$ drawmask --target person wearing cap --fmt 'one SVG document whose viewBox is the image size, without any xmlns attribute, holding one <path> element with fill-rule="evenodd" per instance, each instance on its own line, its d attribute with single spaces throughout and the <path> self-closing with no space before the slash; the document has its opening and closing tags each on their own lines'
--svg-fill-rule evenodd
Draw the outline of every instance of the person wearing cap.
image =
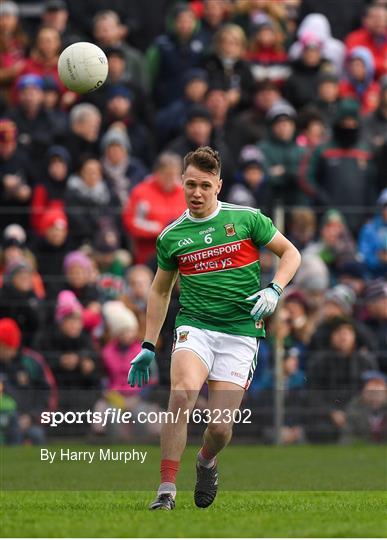
<svg viewBox="0 0 387 540">
<path fill-rule="evenodd" d="M 266 214 L 270 214 L 272 205 L 271 196 L 271 191 L 267 181 L 267 173 L 265 167 L 265 163 L 263 154 L 256 146 L 248 145 L 243 148 L 240 154 L 236 179 L 230 190 L 227 201 L 231 203 L 246 206 L 250 206 L 261 209 Z"/>
<path fill-rule="evenodd" d="M 213 48 L 206 55 L 203 60 L 202 65 L 207 72 L 209 77 L 209 84 L 217 83 L 221 82 L 225 88 L 231 108 L 238 111 L 245 110 L 250 104 L 254 86 L 254 80 L 249 63 L 249 58 L 245 59 L 247 44 L 245 33 L 239 26 L 231 23 L 225 23 L 216 33 L 214 37 Z"/>
<path fill-rule="evenodd" d="M 301 56 L 292 63 L 292 73 L 285 83 L 283 89 L 283 95 L 297 110 L 313 101 L 317 93 L 317 83 L 320 71 L 324 66 L 325 61 L 322 55 L 323 42 L 315 33 L 304 33 L 301 39 Z"/>
<path fill-rule="evenodd" d="M 158 147 L 162 148 L 181 133 L 184 129 L 188 111 L 191 106 L 197 104 L 202 105 L 208 88 L 208 74 L 203 68 L 193 68 L 186 71 L 183 78 L 184 92 L 183 97 L 177 99 L 165 107 L 161 108 L 156 114 L 155 122 L 157 133 L 157 139 Z"/>
<path fill-rule="evenodd" d="M 96 13 L 92 20 L 92 33 L 97 45 L 99 45 L 103 50 L 108 47 L 114 47 L 119 46 L 123 50 L 125 57 L 125 73 L 129 80 L 134 82 L 140 86 L 144 92 L 148 92 L 149 88 L 149 79 L 147 71 L 145 58 L 141 52 L 124 41 L 126 36 L 127 28 L 122 24 L 118 13 L 110 9 L 106 9 Z"/>
<path fill-rule="evenodd" d="M 54 145 L 48 148 L 46 163 L 44 181 L 38 182 L 34 187 L 32 193 L 30 218 L 32 228 L 37 235 L 41 235 L 44 233 L 42 229 L 42 221 L 46 212 L 53 208 L 59 209 L 64 211 L 64 202 L 67 182 L 71 168 L 71 157 L 68 151 L 64 146 Z"/>
<path fill-rule="evenodd" d="M 380 87 L 378 82 L 374 80 L 375 72 L 374 60 L 370 51 L 365 47 L 358 46 L 352 49 L 349 53 L 346 61 L 344 78 L 341 80 L 339 88 L 341 98 L 351 98 L 357 100 L 361 106 L 361 114 L 365 115 L 375 111 L 379 104 L 380 96 Z"/>
<path fill-rule="evenodd" d="M 146 57 L 151 80 L 151 88 L 154 100 L 158 108 L 169 104 L 183 95 L 183 75 L 189 69 L 200 66 L 204 52 L 204 44 L 201 38 L 197 18 L 188 3 L 178 2 L 171 8 L 169 20 L 169 30 L 164 34 L 158 36 L 146 52 Z"/>
<path fill-rule="evenodd" d="M 124 277 L 126 271 L 131 261 L 131 256 L 127 250 L 120 249 L 120 239 L 117 232 L 111 229 L 105 229 L 97 234 L 94 240 L 93 247 L 93 257 L 98 273 L 97 282 L 97 286 L 102 296 L 102 301 L 107 300 L 112 300 L 123 295 L 126 287 Z"/>
<path fill-rule="evenodd" d="M 309 197 L 314 204 L 331 208 L 339 208 L 345 214 L 347 208 L 349 212 L 345 215 L 348 226 L 352 232 L 357 233 L 364 219 L 362 212 L 352 212 L 351 209 L 367 206 L 373 206 L 377 200 L 376 189 L 376 169 L 373 160 L 373 155 L 368 145 L 360 139 L 360 113 L 358 104 L 355 100 L 345 99 L 340 102 L 334 123 L 332 136 L 327 142 L 316 149 L 311 157 L 304 181 L 304 185 L 308 185 Z"/>
<path fill-rule="evenodd" d="M 4 230 L 7 226 L 15 221 L 15 213 L 17 212 L 19 224 L 25 228 L 28 228 L 28 210 L 29 200 L 31 196 L 31 189 L 28 184 L 30 179 L 30 163 L 25 151 L 18 142 L 18 131 L 15 122 L 9 118 L 2 118 L 0 121 L 0 179 L 0 206 L 2 210 L 0 213 L 0 230 Z M 7 207 L 13 207 L 12 211 L 7 212 Z"/>
<path fill-rule="evenodd" d="M 42 156 L 44 156 L 49 146 L 56 131 L 55 121 L 50 112 L 45 110 L 43 103 L 44 98 L 43 87 L 43 80 L 41 76 L 33 73 L 29 73 L 19 78 L 17 83 L 18 97 L 18 104 L 10 113 L 10 118 L 14 121 L 18 128 L 18 140 L 30 159 L 36 175 L 40 175 L 43 164 Z"/>
<path fill-rule="evenodd" d="M 37 332 L 41 329 L 44 313 L 44 306 L 34 291 L 33 274 L 33 268 L 30 263 L 23 259 L 19 259 L 6 265 L 3 277 L 3 286 L 0 290 L 0 312 L 3 316 L 13 318 L 21 328 L 23 344 L 30 347 L 33 343 Z"/>
<path fill-rule="evenodd" d="M 370 145 L 376 150 L 384 144 L 387 143 L 387 73 L 379 81 L 381 91 L 380 96 L 380 100 L 378 108 L 364 119 L 362 130 L 362 134 Z"/>
<path fill-rule="evenodd" d="M 362 378 L 362 391 L 349 402 L 345 411 L 346 417 L 346 421 L 341 432 L 340 442 L 343 444 L 352 444 L 361 441 L 369 443 L 387 443 L 387 376 L 378 370 L 364 372 Z"/>
<path fill-rule="evenodd" d="M 345 409 L 348 403 L 357 393 L 361 387 L 362 381 L 362 374 L 368 370 L 378 369 L 378 364 L 375 355 L 368 350 L 364 350 L 359 343 L 358 336 L 353 322 L 350 318 L 340 317 L 332 320 L 329 328 L 328 337 L 323 348 L 310 355 L 307 368 L 307 377 L 309 393 L 309 410 L 307 430 L 308 439 L 312 442 L 317 441 L 337 441 L 341 430 L 346 420 Z"/>
<path fill-rule="evenodd" d="M 156 238 L 164 228 L 181 214 L 186 207 L 182 186 L 180 180 L 182 162 L 180 157 L 176 153 L 164 152 L 159 155 L 154 168 L 154 173 L 146 178 L 133 189 L 130 194 L 122 215 L 123 224 L 126 232 L 131 242 L 131 250 L 135 263 L 147 263 L 156 254 Z"/>
<path fill-rule="evenodd" d="M 300 163 L 305 150 L 296 144 L 295 138 L 296 126 L 296 112 L 290 104 L 284 101 L 280 101 L 272 106 L 266 116 L 266 120 L 269 131 L 269 135 L 259 143 L 258 147 L 265 157 L 268 173 L 268 180 L 273 192 L 273 197 L 281 200 L 284 204 L 291 205 L 295 205 L 301 202 L 301 194 L 297 185 Z"/>
<path fill-rule="evenodd" d="M 250 64 L 252 73 L 255 81 L 261 81 L 267 79 L 271 80 L 281 87 L 291 73 L 284 44 L 284 34 L 280 26 L 272 17 L 262 13 L 256 17 L 253 25 L 246 57 Z"/>
<path fill-rule="evenodd" d="M 133 156 L 139 159 L 150 168 L 154 159 L 154 144 L 153 137 L 150 131 L 135 115 L 133 108 L 133 101 L 134 95 L 128 87 L 121 85 L 111 85 L 107 91 L 106 111 L 104 121 L 104 130 L 110 127 L 115 126 L 121 127 L 125 130 L 130 141 Z"/>
<path fill-rule="evenodd" d="M 371 53 L 373 57 L 375 65 L 377 77 L 379 78 L 387 73 L 387 42 L 386 38 L 387 26 L 387 7 L 381 3 L 373 3 L 368 6 L 363 18 L 361 27 L 346 35 L 345 44 L 348 52 L 358 46 L 366 47 Z"/>
<path fill-rule="evenodd" d="M 130 141 L 125 130 L 114 128 L 110 128 L 105 134 L 101 141 L 102 158 L 101 160 L 104 176 L 112 191 L 114 192 L 122 207 L 126 202 L 130 191 L 141 181 L 147 176 L 148 170 L 141 160 L 131 155 L 132 150 Z"/>
<path fill-rule="evenodd" d="M 101 161 L 94 155 L 86 155 L 81 158 L 81 163 L 76 173 L 70 176 L 67 183 L 65 195 L 65 211 L 69 221 L 69 230 L 71 242 L 77 247 L 85 243 L 92 243 L 95 234 L 105 226 L 108 225 L 113 228 L 118 227 L 119 217 L 116 210 L 120 206 L 118 198 L 104 178 Z"/>
<path fill-rule="evenodd" d="M 16 2 L 10 1 L 4 1 L 1 3 L 0 16 L 0 30 L 1 40 L 0 63 L 0 81 L 2 88 L 8 94 L 14 81 L 24 69 L 26 49 L 29 43 L 29 39 L 27 35 L 24 31 L 19 16 L 19 8 Z"/>
<path fill-rule="evenodd" d="M 312 104 L 322 115 L 327 126 L 331 127 L 337 114 L 337 110 L 340 102 L 339 81 L 339 77 L 335 70 L 330 69 L 322 69 L 319 74 L 317 80 L 317 90 L 315 98 L 313 100 Z"/>
<path fill-rule="evenodd" d="M 62 290 L 56 299 L 54 316 L 51 322 L 51 332 L 42 332 L 37 339 L 37 349 L 45 352 L 45 357 L 55 377 L 59 393 L 59 406 L 61 410 L 84 410 L 93 406 L 99 395 L 100 379 L 97 368 L 99 358 L 92 341 L 84 327 L 84 316 L 82 306 L 72 291 L 68 290 Z"/>
<path fill-rule="evenodd" d="M 80 34 L 73 28 L 72 24 L 69 20 L 69 12 L 67 4 L 65 0 L 46 0 L 45 2 L 43 11 L 41 17 L 41 21 L 42 25 L 54 28 L 60 33 L 63 45 L 63 49 L 69 45 L 78 41 L 85 41 Z"/>
<path fill-rule="evenodd" d="M 358 245 L 360 254 L 365 265 L 374 278 L 387 276 L 387 187 L 380 194 L 377 200 L 378 210 L 374 218 L 364 224 L 359 233 L 359 241 Z"/>
<path fill-rule="evenodd" d="M 54 377 L 44 357 L 37 351 L 25 348 L 22 344 L 22 335 L 20 327 L 14 319 L 1 316 L 0 321 L 0 372 L 1 384 L 5 383 L 6 390 L 13 396 L 16 401 L 18 415 L 16 439 L 13 443 L 36 444 L 41 445 L 44 441 L 44 433 L 40 423 L 40 415 L 42 411 L 57 407 L 57 403 Z"/>
</svg>

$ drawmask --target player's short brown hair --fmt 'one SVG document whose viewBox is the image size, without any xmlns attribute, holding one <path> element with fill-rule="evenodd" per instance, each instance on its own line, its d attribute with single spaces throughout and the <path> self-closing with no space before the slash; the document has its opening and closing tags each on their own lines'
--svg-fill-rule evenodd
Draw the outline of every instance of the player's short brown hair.
<svg viewBox="0 0 387 540">
<path fill-rule="evenodd" d="M 189 165 L 191 165 L 203 172 L 209 172 L 216 176 L 220 176 L 221 166 L 220 153 L 208 146 L 198 148 L 194 151 L 189 152 L 184 158 L 183 165 L 183 174 Z"/>
</svg>

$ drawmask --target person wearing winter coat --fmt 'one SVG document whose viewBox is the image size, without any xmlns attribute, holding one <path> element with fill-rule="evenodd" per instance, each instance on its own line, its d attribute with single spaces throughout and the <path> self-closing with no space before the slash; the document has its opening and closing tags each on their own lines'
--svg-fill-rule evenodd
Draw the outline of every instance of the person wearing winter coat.
<svg viewBox="0 0 387 540">
<path fill-rule="evenodd" d="M 87 242 L 91 243 L 97 231 L 101 230 L 105 226 L 108 221 L 113 228 L 117 223 L 117 214 L 116 209 L 118 205 L 118 198 L 110 188 L 103 176 L 101 162 L 95 157 L 90 155 L 83 157 L 78 173 L 69 177 L 67 184 L 65 198 L 65 210 L 68 217 L 70 237 L 75 246 L 79 246 Z"/>
<path fill-rule="evenodd" d="M 301 194 L 297 184 L 301 159 L 304 153 L 304 149 L 298 146 L 295 140 L 295 131 L 296 113 L 292 106 L 282 101 L 274 105 L 269 111 L 266 116 L 266 120 L 269 126 L 269 130 L 270 135 L 261 142 L 258 147 L 265 157 L 268 174 L 268 184 L 273 194 L 273 198 L 281 200 L 286 205 L 293 205 L 299 203 Z"/>
<path fill-rule="evenodd" d="M 362 227 L 359 234 L 359 241 L 358 245 L 360 254 L 366 266 L 374 277 L 387 277 L 387 188 L 385 188 L 380 195 L 377 201 L 379 209 L 375 217 Z"/>
<path fill-rule="evenodd" d="M 340 96 L 343 98 L 349 98 L 357 100 L 361 106 L 361 113 L 364 115 L 373 112 L 378 107 L 380 98 L 380 85 L 374 80 L 375 72 L 374 61 L 371 52 L 365 47 L 358 46 L 352 49 L 349 53 L 346 61 L 345 70 L 345 75 L 340 84 Z"/>
</svg>

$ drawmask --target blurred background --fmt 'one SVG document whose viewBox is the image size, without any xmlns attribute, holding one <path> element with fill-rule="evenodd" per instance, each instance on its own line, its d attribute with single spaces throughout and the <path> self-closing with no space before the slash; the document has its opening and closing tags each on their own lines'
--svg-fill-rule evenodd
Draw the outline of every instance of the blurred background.
<svg viewBox="0 0 387 540">
<path fill-rule="evenodd" d="M 89 440 L 158 440 L 159 425 L 145 425 L 140 429 L 94 426 L 91 430 L 46 432 L 40 422 L 40 411 L 96 410 L 117 407 L 134 412 L 166 409 L 174 319 L 179 308 L 177 283 L 160 337 L 150 385 L 136 390 L 126 385 L 127 372 L 143 338 L 147 296 L 156 269 L 155 242 L 160 231 L 186 209 L 180 179 L 183 155 L 196 147 L 209 144 L 221 153 L 224 185 L 221 200 L 261 208 L 303 253 L 302 265 L 268 327 L 268 338 L 261 343 L 259 363 L 244 403 L 253 410 L 253 423 L 242 435 L 250 442 L 297 444 L 308 442 L 386 442 L 387 438 L 387 0 L 196 0 L 184 3 L 171 0 L 46 0 L 0 3 L 0 444 L 40 444 L 57 436 L 87 436 Z M 96 93 L 79 96 L 67 90 L 58 78 L 57 61 L 63 48 L 77 41 L 93 41 L 105 51 L 109 62 L 109 79 Z M 271 252 L 261 252 L 263 286 L 270 282 L 276 267 Z M 206 407 L 205 389 L 197 407 Z"/>
</svg>

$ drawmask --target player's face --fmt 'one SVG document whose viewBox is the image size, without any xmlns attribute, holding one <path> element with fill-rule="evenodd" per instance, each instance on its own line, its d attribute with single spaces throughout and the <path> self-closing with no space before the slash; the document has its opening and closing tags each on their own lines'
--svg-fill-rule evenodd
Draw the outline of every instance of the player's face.
<svg viewBox="0 0 387 540">
<path fill-rule="evenodd" d="M 206 217 L 216 210 L 217 202 L 217 197 L 221 189 L 222 181 L 219 176 L 211 173 L 202 171 L 191 165 L 189 165 L 183 175 L 183 185 L 187 206 L 192 216 L 200 218 Z"/>
</svg>

